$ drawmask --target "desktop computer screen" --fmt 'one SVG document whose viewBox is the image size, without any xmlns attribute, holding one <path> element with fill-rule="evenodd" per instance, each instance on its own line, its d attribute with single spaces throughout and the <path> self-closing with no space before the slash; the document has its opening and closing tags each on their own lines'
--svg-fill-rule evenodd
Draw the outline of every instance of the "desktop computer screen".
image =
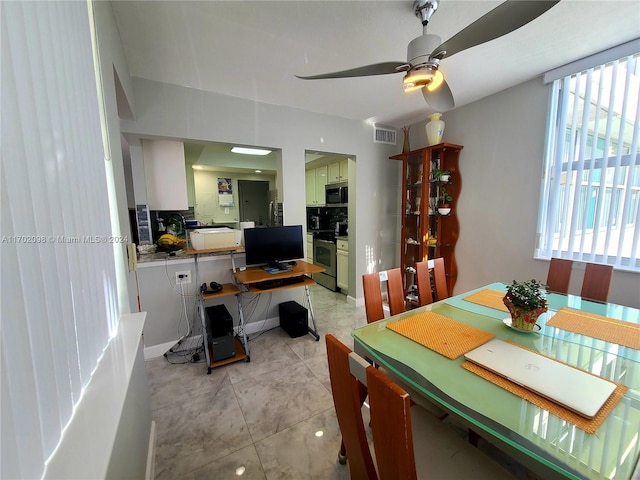
<svg viewBox="0 0 640 480">
<path fill-rule="evenodd" d="M 278 267 L 281 262 L 304 258 L 304 243 L 302 225 L 289 226 L 259 227 L 244 230 L 244 241 L 246 261 L 246 265 L 260 265 L 265 264 Z"/>
</svg>

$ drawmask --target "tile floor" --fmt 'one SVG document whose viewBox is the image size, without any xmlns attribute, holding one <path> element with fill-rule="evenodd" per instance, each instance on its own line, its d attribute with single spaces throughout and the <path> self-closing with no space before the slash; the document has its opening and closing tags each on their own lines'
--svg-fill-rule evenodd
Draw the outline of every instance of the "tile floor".
<svg viewBox="0 0 640 480">
<path fill-rule="evenodd" d="M 147 371 L 152 397 L 152 413 L 157 429 L 155 476 L 157 480 L 185 479 L 190 480 L 236 478 L 236 470 L 243 469 L 242 479 L 349 479 L 348 467 L 337 464 L 336 460 L 341 438 L 333 407 L 323 334 L 331 333 L 348 345 L 353 345 L 350 331 L 366 323 L 364 307 L 357 308 L 346 303 L 346 297 L 316 285 L 311 288 L 312 301 L 321 339 L 317 343 L 311 335 L 293 339 L 279 328 L 268 331 L 250 341 L 251 363 L 239 362 L 215 369 L 207 376 L 204 363 L 171 365 L 162 357 L 146 361 Z"/>
<path fill-rule="evenodd" d="M 311 288 L 311 296 L 321 338 L 317 343 L 310 335 L 294 339 L 278 328 L 266 332 L 250 341 L 251 363 L 239 362 L 215 369 L 207 376 L 204 363 L 171 365 L 162 357 L 147 361 L 147 371 L 152 397 L 152 412 L 157 434 L 155 465 L 155 479 L 160 480 L 186 479 L 193 480 L 238 478 L 240 472 L 243 479 L 349 479 L 348 467 L 339 465 L 336 460 L 341 438 L 333 407 L 326 357 L 324 335 L 329 332 L 348 345 L 353 345 L 350 331 L 366 323 L 364 308 L 347 304 L 344 296 L 316 285 Z M 526 478 L 525 474 L 516 466 L 508 465 L 517 477 Z"/>
</svg>

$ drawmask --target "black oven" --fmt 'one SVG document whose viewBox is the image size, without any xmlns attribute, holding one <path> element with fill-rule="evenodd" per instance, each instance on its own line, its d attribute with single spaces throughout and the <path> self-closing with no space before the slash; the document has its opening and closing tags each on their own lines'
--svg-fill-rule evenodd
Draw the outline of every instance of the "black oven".
<svg viewBox="0 0 640 480">
<path fill-rule="evenodd" d="M 334 206 L 339 205 L 348 205 L 348 185 L 345 181 L 344 183 L 328 184 L 325 187 L 325 197 L 326 205 L 330 205 Z"/>
<path fill-rule="evenodd" d="M 315 233 L 313 239 L 313 260 L 314 264 L 325 268 L 325 272 L 313 274 L 313 279 L 318 283 L 333 291 L 337 291 L 337 285 L 336 281 L 337 271 L 337 255 L 335 235 L 330 232 L 324 232 L 320 233 Z"/>
</svg>

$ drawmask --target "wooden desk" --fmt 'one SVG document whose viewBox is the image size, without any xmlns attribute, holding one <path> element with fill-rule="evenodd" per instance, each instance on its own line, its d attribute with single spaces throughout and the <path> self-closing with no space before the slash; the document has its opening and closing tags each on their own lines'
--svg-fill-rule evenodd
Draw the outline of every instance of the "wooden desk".
<svg viewBox="0 0 640 480">
<path fill-rule="evenodd" d="M 233 272 L 233 274 L 238 283 L 243 284 L 251 294 L 260 294 L 283 290 L 291 288 L 304 287 L 306 299 L 309 307 L 309 311 L 313 325 L 313 329 L 309 327 L 309 333 L 318 341 L 320 337 L 317 330 L 317 326 L 310 296 L 309 286 L 316 283 L 309 275 L 325 271 L 324 268 L 301 260 L 297 260 L 296 265 L 292 265 L 290 271 L 273 274 L 267 272 L 260 267 L 249 267 L 242 271 L 238 270 Z M 296 277 L 304 276 L 303 282 L 292 284 L 279 286 L 267 289 L 260 289 L 252 285 L 261 282 Z"/>
<path fill-rule="evenodd" d="M 223 288 L 220 292 L 212 293 L 199 293 L 199 307 L 201 326 L 203 334 L 205 351 L 205 356 L 207 364 L 207 374 L 211 373 L 212 368 L 243 360 L 250 362 L 250 355 L 247 336 L 246 335 L 244 325 L 244 316 L 240 297 L 241 291 L 239 287 L 232 283 L 221 284 Z M 232 295 L 235 296 L 238 313 L 238 327 L 240 332 L 241 338 L 236 335 L 234 337 L 234 344 L 235 356 L 218 361 L 214 361 L 210 351 L 211 346 L 209 345 L 205 317 L 204 301 Z M 198 264 L 198 257 L 202 254 L 223 254 L 228 253 L 231 259 L 232 271 L 236 271 L 234 253 L 243 252 L 243 247 L 238 246 L 230 247 L 199 250 L 190 248 L 185 251 L 185 255 L 193 255 L 196 275 L 196 284 L 201 286 Z"/>
<path fill-rule="evenodd" d="M 233 274 L 239 282 L 246 285 L 262 282 L 262 281 L 293 277 L 324 272 L 325 268 L 301 260 L 297 260 L 296 265 L 291 266 L 291 271 L 274 274 L 269 273 L 260 267 L 249 267 L 242 271 L 237 271 Z"/>
</svg>

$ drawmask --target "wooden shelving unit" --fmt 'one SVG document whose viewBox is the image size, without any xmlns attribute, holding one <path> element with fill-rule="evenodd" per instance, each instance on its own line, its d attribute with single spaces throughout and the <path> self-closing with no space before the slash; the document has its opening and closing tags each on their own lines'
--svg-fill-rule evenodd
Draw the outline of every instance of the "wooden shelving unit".
<svg viewBox="0 0 640 480">
<path fill-rule="evenodd" d="M 407 292 L 415 282 L 414 275 L 408 271 L 406 267 L 414 267 L 417 262 L 439 257 L 444 257 L 448 290 L 452 292 L 457 279 L 457 266 L 455 258 L 455 247 L 459 233 L 459 224 L 456 212 L 457 201 L 461 191 L 461 178 L 458 165 L 460 152 L 464 146 L 446 143 L 436 145 L 392 156 L 391 159 L 402 161 L 402 196 L 401 266 L 404 273 L 404 287 Z M 447 195 L 452 196 L 451 211 L 448 215 L 439 215 L 437 208 L 437 200 L 445 187 Z M 435 169 L 450 171 L 450 179 L 446 182 L 434 180 L 432 174 Z"/>
</svg>

